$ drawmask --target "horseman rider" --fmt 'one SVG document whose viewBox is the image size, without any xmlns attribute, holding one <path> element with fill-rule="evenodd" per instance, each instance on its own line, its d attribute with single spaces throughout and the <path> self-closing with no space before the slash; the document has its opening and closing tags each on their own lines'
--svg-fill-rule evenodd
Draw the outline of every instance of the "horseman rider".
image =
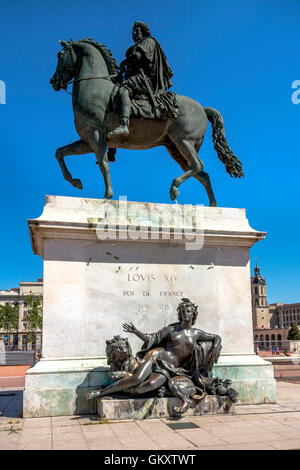
<svg viewBox="0 0 300 470">
<path fill-rule="evenodd" d="M 119 126 L 107 136 L 129 135 L 129 121 L 131 109 L 131 98 L 138 99 L 145 99 L 150 100 L 151 104 L 154 108 L 158 107 L 160 102 L 160 96 L 168 90 L 172 85 L 170 79 L 173 74 L 166 57 L 159 44 L 151 35 L 149 27 L 144 23 L 140 21 L 136 21 L 133 27 L 133 32 L 132 37 L 136 43 L 126 51 L 126 59 L 120 63 L 120 77 L 125 71 L 125 80 L 122 81 L 118 94 L 119 98 L 120 119 Z"/>
</svg>

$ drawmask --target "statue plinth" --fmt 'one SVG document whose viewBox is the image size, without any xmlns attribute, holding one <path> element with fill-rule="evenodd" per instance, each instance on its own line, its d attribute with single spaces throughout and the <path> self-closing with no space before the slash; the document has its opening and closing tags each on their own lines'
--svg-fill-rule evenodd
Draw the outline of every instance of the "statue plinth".
<svg viewBox="0 0 300 470">
<path fill-rule="evenodd" d="M 107 368 L 105 353 L 106 340 L 117 334 L 123 335 L 122 324 L 131 321 L 143 332 L 151 333 L 175 321 L 177 304 L 182 297 L 189 297 L 198 307 L 199 314 L 195 327 L 221 336 L 223 347 L 221 356 L 214 369 L 214 376 L 232 379 L 232 385 L 239 393 L 239 402 L 246 403 L 275 402 L 275 384 L 272 365 L 253 353 L 249 250 L 252 245 L 265 237 L 265 233 L 256 231 L 250 227 L 244 209 L 127 202 L 52 196 L 47 196 L 43 215 L 29 222 L 33 251 L 44 259 L 44 268 L 43 359 L 27 372 L 24 397 L 24 416 L 49 416 L 96 412 L 95 399 L 89 402 L 84 399 L 86 392 L 108 383 Z M 130 342 L 134 353 L 141 348 L 140 339 L 130 336 Z"/>
<path fill-rule="evenodd" d="M 181 405 L 180 399 L 173 397 L 164 397 L 162 398 L 148 398 L 122 399 L 118 398 L 110 399 L 97 399 L 97 414 L 102 419 L 106 419 L 110 421 L 116 420 L 139 419 L 153 419 L 177 417 L 173 410 L 177 406 Z M 235 404 L 228 400 L 220 401 L 216 396 L 207 395 L 201 401 L 195 402 L 193 406 L 182 415 L 183 417 L 190 416 L 195 416 L 223 414 L 234 414 L 235 410 Z"/>
</svg>

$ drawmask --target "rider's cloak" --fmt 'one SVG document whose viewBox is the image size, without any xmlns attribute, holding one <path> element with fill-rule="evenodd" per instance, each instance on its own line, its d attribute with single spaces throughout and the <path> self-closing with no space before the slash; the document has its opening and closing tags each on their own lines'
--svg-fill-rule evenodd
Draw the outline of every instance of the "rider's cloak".
<svg viewBox="0 0 300 470">
<path fill-rule="evenodd" d="M 153 37 L 144 37 L 138 41 L 126 51 L 126 57 L 128 58 L 133 54 L 137 52 L 141 53 L 141 60 L 137 62 L 132 62 L 128 60 L 125 76 L 125 80 L 120 85 L 128 89 L 131 102 L 131 114 L 136 117 L 166 119 L 178 117 L 178 106 L 175 93 L 166 90 L 172 86 L 170 78 L 174 75 L 169 65 L 166 57 L 158 42 Z"/>
<path fill-rule="evenodd" d="M 126 58 L 136 52 L 141 52 L 142 58 L 141 63 L 133 64 L 128 67 L 126 79 L 127 78 L 140 73 L 140 68 L 142 68 L 146 76 L 150 77 L 154 93 L 155 94 L 159 94 L 165 91 L 172 86 L 170 79 L 173 75 L 173 73 L 169 65 L 166 57 L 157 40 L 151 37 L 145 37 L 137 41 L 137 42 L 126 51 Z"/>
</svg>

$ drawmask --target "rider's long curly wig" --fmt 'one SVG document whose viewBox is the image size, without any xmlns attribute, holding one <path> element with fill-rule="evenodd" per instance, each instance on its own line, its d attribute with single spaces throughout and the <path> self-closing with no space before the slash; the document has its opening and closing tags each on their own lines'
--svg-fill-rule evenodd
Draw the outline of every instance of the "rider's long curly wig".
<svg viewBox="0 0 300 470">
<path fill-rule="evenodd" d="M 148 25 L 141 21 L 136 21 L 134 24 L 132 32 L 133 33 L 135 28 L 138 26 L 140 27 L 143 35 L 143 37 L 149 37 L 151 36 L 150 27 L 149 29 Z"/>
<path fill-rule="evenodd" d="M 193 311 L 193 318 L 192 325 L 194 325 L 196 321 L 198 314 L 198 307 L 187 298 L 182 298 L 181 301 L 178 306 L 177 309 L 178 319 L 180 323 L 182 319 L 181 315 L 183 308 L 187 306 L 191 306 Z"/>
</svg>

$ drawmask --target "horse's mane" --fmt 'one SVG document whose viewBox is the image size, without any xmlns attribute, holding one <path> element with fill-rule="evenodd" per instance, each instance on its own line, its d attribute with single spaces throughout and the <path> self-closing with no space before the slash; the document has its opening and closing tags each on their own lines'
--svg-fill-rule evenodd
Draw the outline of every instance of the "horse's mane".
<svg viewBox="0 0 300 470">
<path fill-rule="evenodd" d="M 97 42 L 92 39 L 94 38 L 84 38 L 80 40 L 77 42 L 81 42 L 89 44 L 93 46 L 100 52 L 104 59 L 108 69 L 109 75 L 118 74 L 119 70 L 119 68 L 114 57 L 112 55 L 111 51 L 104 45 Z M 117 77 L 111 79 L 114 83 Z"/>
</svg>

